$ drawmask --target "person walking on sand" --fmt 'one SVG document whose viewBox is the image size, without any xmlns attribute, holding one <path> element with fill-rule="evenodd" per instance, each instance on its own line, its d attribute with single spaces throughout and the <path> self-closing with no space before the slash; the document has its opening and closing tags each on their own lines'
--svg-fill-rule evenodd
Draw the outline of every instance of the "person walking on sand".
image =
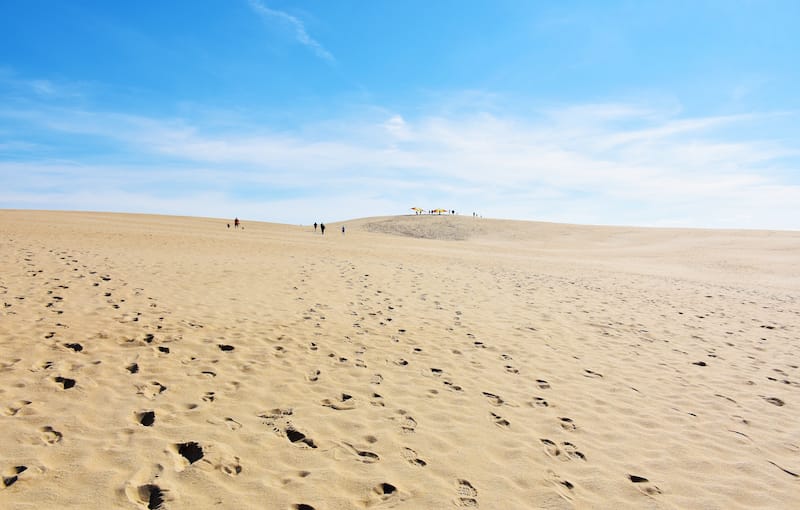
<svg viewBox="0 0 800 510">
<path fill-rule="evenodd" d="M 321 234 L 324 235 L 325 229 L 326 228 L 324 223 L 320 223 L 320 226 Z"/>
<path fill-rule="evenodd" d="M 317 222 L 313 222 L 315 223 L 313 224 L 315 232 L 317 231 L 318 224 Z"/>
<path fill-rule="evenodd" d="M 345 235 L 345 227 L 344 224 L 341 228 L 342 235 Z"/>
<path fill-rule="evenodd" d="M 238 229 L 238 228 L 240 225 L 240 221 L 237 216 L 234 221 L 234 227 Z"/>
</svg>

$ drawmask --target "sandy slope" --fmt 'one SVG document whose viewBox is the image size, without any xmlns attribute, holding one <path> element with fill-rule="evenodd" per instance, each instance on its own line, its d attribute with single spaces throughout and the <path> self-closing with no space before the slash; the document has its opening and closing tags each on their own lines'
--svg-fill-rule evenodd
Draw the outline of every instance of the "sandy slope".
<svg viewBox="0 0 800 510">
<path fill-rule="evenodd" d="M 346 237 L 332 224 L 324 237 L 307 227 L 245 222 L 245 230 L 226 229 L 224 220 L 108 214 L 0 211 L 0 508 L 260 508 L 322 510 L 361 508 L 800 508 L 800 353 L 800 234 L 783 232 L 661 230 L 575 226 L 448 217 L 375 218 L 349 222 Z"/>
</svg>

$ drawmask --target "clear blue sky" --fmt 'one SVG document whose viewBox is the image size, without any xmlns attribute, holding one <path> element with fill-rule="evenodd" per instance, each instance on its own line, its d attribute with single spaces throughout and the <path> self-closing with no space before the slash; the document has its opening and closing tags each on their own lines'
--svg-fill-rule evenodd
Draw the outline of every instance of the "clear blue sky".
<svg viewBox="0 0 800 510">
<path fill-rule="evenodd" d="M 492 217 L 600 224 L 800 229 L 800 1 L 722 1 L 343 1 L 213 0 L 116 2 L 75 0 L 0 0 L 0 207 L 141 212 L 226 217 L 304 224 L 368 216 L 409 213 L 409 207 L 445 208 Z"/>
</svg>

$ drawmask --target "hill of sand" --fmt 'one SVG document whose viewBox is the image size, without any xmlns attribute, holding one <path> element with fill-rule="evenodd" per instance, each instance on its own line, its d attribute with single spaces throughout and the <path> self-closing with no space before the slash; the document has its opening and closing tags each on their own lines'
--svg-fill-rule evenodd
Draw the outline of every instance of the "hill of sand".
<svg viewBox="0 0 800 510">
<path fill-rule="evenodd" d="M 227 220 L 95 213 L 0 211 L 0 508 L 254 508 L 318 510 L 365 508 L 684 508 L 731 509 L 800 508 L 800 233 L 591 227 L 442 216 L 372 218 L 332 225 L 323 237 L 310 227 L 244 222 L 244 229 L 226 228 Z"/>
</svg>

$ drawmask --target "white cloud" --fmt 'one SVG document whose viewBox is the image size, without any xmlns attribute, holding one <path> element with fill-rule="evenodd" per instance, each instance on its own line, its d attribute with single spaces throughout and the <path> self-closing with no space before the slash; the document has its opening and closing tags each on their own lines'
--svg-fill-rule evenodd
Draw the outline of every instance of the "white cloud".
<svg viewBox="0 0 800 510">
<path fill-rule="evenodd" d="M 295 39 L 300 43 L 308 47 L 319 57 L 331 63 L 335 62 L 333 55 L 328 51 L 317 41 L 309 35 L 303 22 L 297 18 L 285 12 L 269 8 L 257 0 L 248 0 L 250 7 L 265 20 L 276 20 L 291 27 L 294 33 Z"/>
<path fill-rule="evenodd" d="M 401 115 L 393 115 L 383 124 L 388 133 L 396 139 L 401 140 L 406 140 L 411 137 L 411 133 L 407 124 Z"/>
<path fill-rule="evenodd" d="M 800 150 L 751 128 L 749 138 L 741 132 L 770 116 L 757 114 L 690 118 L 676 117 L 674 112 L 629 105 L 568 106 L 564 111 L 550 110 L 532 120 L 479 112 L 463 116 L 433 115 L 411 118 L 390 111 L 382 117 L 348 117 L 303 126 L 297 131 L 279 133 L 250 125 L 223 133 L 183 120 L 53 108 L 34 111 L 0 110 L 0 116 L 56 133 L 81 134 L 83 145 L 95 140 L 119 146 L 118 159 L 135 152 L 137 164 L 90 164 L 73 155 L 74 163 L 55 161 L 0 162 L 0 182 L 6 206 L 47 207 L 56 188 L 59 207 L 97 210 L 129 203 L 132 210 L 212 216 L 237 208 L 258 219 L 299 223 L 307 216 L 343 219 L 355 216 L 402 213 L 412 205 L 453 208 L 491 216 L 585 223 L 800 229 L 800 185 L 786 176 L 796 175 Z M 737 127 L 738 138 L 727 137 L 725 131 Z M 48 182 L 47 190 L 36 183 Z M 137 193 L 128 191 L 138 183 Z"/>
</svg>

